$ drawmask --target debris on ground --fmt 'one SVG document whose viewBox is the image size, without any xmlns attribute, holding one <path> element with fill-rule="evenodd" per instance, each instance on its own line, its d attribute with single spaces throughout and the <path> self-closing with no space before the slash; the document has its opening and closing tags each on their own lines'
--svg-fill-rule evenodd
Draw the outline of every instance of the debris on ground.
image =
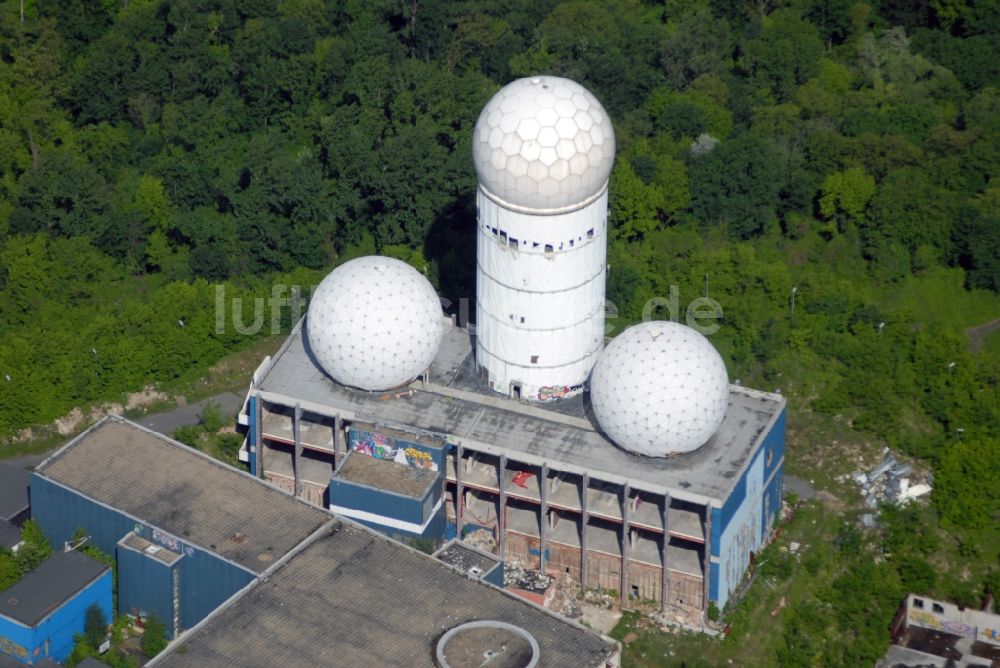
<svg viewBox="0 0 1000 668">
<path fill-rule="evenodd" d="M 864 505 L 867 510 L 861 517 L 861 524 L 866 528 L 877 528 L 877 510 L 880 504 L 887 503 L 906 504 L 931 492 L 933 479 L 930 472 L 918 469 L 913 463 L 903 461 L 886 447 L 879 463 L 867 470 L 862 469 L 837 477 L 840 482 L 850 482 L 857 485 L 864 499 Z"/>
<path fill-rule="evenodd" d="M 491 554 L 497 554 L 497 543 L 491 532 L 484 530 L 475 530 L 466 535 L 462 542 Z"/>
<path fill-rule="evenodd" d="M 582 613 L 578 599 L 580 591 L 579 583 L 568 573 L 564 573 L 557 578 L 549 589 L 543 604 L 547 608 L 559 614 L 569 618 L 575 618 L 580 617 Z"/>
<path fill-rule="evenodd" d="M 526 568 L 516 562 L 504 562 L 504 587 L 523 590 L 536 593 L 543 594 L 547 592 L 552 581 L 550 577 L 537 571 Z"/>
</svg>

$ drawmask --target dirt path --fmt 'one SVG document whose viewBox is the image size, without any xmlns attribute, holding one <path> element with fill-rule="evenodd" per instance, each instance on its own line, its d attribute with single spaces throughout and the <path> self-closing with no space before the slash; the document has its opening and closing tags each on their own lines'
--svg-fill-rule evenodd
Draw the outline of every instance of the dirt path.
<svg viewBox="0 0 1000 668">
<path fill-rule="evenodd" d="M 985 343 L 986 338 L 994 331 L 1000 330 L 1000 317 L 993 320 L 973 327 L 966 328 L 965 332 L 970 341 L 970 347 L 974 353 L 978 353 Z"/>
</svg>

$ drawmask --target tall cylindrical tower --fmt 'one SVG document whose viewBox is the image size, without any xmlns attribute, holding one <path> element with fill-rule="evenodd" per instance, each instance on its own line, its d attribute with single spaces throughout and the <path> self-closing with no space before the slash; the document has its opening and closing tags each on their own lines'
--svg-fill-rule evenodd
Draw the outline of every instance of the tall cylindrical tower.
<svg viewBox="0 0 1000 668">
<path fill-rule="evenodd" d="M 473 156 L 477 173 L 478 246 L 476 352 L 478 366 L 493 390 L 518 398 L 545 401 L 579 393 L 603 345 L 607 240 L 607 187 L 615 151 L 614 131 L 606 111 L 592 94 L 577 83 L 560 77 L 541 76 L 516 80 L 499 91 L 487 104 L 478 119 L 473 140 Z"/>
</svg>

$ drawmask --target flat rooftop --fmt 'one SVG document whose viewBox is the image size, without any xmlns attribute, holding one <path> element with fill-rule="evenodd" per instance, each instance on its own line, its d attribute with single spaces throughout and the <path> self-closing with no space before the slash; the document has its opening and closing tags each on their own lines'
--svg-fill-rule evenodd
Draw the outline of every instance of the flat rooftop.
<svg viewBox="0 0 1000 668">
<path fill-rule="evenodd" d="M 25 575 L 16 583 L 0 593 L 0 614 L 31 627 L 36 625 L 55 609 L 70 599 L 108 570 L 108 566 L 76 551 L 57 553 L 44 561 L 35 569 Z"/>
<path fill-rule="evenodd" d="M 957 662 L 962 666 L 969 665 L 996 666 L 1000 665 L 1000 646 L 993 645 L 971 638 L 959 636 L 951 633 L 910 625 L 896 642 L 903 647 Z"/>
<path fill-rule="evenodd" d="M 439 472 L 417 468 L 387 460 L 378 459 L 361 454 L 349 453 L 342 466 L 332 477 L 418 499 L 423 497 L 431 486 L 439 481 Z"/>
<path fill-rule="evenodd" d="M 130 532 L 123 540 L 119 541 L 119 545 L 128 547 L 168 566 L 173 565 L 182 555 L 169 549 L 156 544 Z"/>
<path fill-rule="evenodd" d="M 315 364 L 303 335 L 304 318 L 294 329 L 256 387 L 264 399 L 287 405 L 300 404 L 309 411 L 402 429 L 415 428 L 473 448 L 506 453 L 508 457 L 536 465 L 546 463 L 557 468 L 638 487 L 699 503 L 711 501 L 720 506 L 731 493 L 763 434 L 784 408 L 785 400 L 782 396 L 732 385 L 726 418 L 717 433 L 699 450 L 669 458 L 648 458 L 618 448 L 594 427 L 585 395 L 550 404 L 520 403 L 484 389 L 476 374 L 469 332 L 449 324 L 426 384 L 416 380 L 407 390 L 383 394 L 348 389 L 333 381 Z"/>
<path fill-rule="evenodd" d="M 153 663 L 158 668 L 273 668 L 277 666 L 369 666 L 410 668 L 436 665 L 433 659 L 437 639 L 448 629 L 471 620 L 496 619 L 522 627 L 536 638 L 540 646 L 542 666 L 600 666 L 614 648 L 594 633 L 556 617 L 506 593 L 455 573 L 443 563 L 349 523 L 334 521 L 330 533 L 315 540 L 262 583 L 208 618 L 204 625 L 182 638 Z"/>
<path fill-rule="evenodd" d="M 37 468 L 35 474 L 50 479 L 173 535 L 182 540 L 215 553 L 259 574 L 329 520 L 328 514 L 187 446 L 121 418 L 109 416 L 76 438 Z"/>
<path fill-rule="evenodd" d="M 16 545 L 21 542 L 21 529 L 5 520 L 0 519 L 0 548 L 12 549 Z"/>
<path fill-rule="evenodd" d="M 434 556 L 439 560 L 465 573 L 474 568 L 478 568 L 481 574 L 486 574 L 501 563 L 499 558 L 468 546 L 454 539 L 438 551 Z"/>
<path fill-rule="evenodd" d="M 30 472 L 22 468 L 16 467 L 7 463 L 0 463 L 0 519 L 11 520 L 29 508 L 29 500 Z"/>
</svg>

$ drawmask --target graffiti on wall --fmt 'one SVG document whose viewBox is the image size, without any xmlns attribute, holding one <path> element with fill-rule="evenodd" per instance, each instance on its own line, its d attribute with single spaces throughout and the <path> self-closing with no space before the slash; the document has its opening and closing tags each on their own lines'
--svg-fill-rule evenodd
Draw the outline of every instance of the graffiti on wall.
<svg viewBox="0 0 1000 668">
<path fill-rule="evenodd" d="M 4 637 L 0 637 L 0 654 L 5 654 L 17 657 L 19 657 L 22 662 L 26 662 L 29 654 L 28 650 L 20 645 Z"/>
<path fill-rule="evenodd" d="M 567 386 L 560 385 L 548 386 L 543 386 L 538 389 L 538 400 L 543 401 L 549 401 L 563 398 L 582 389 L 583 385 Z"/>
<path fill-rule="evenodd" d="M 356 432 L 352 431 L 352 449 L 368 456 L 378 459 L 383 459 L 394 460 L 396 452 L 396 439 L 377 432 L 360 431 Z"/>
<path fill-rule="evenodd" d="M 411 467 L 437 471 L 438 466 L 429 453 L 414 447 L 402 447 L 395 438 L 377 432 L 357 431 L 351 431 L 351 450 L 378 459 L 388 460 Z"/>
<path fill-rule="evenodd" d="M 925 611 L 913 610 L 910 615 L 910 623 L 931 629 L 940 631 L 943 630 L 943 625 L 941 621 L 937 616 Z"/>
<path fill-rule="evenodd" d="M 963 637 L 976 638 L 976 627 L 957 621 L 945 621 L 943 625 L 944 632 Z"/>
<path fill-rule="evenodd" d="M 163 531 L 154 528 L 152 531 L 152 541 L 175 552 L 181 552 L 181 544 L 178 539 Z"/>
<path fill-rule="evenodd" d="M 980 633 L 980 634 L 984 640 L 996 642 L 1000 642 L 1000 629 L 984 628 Z"/>
</svg>

